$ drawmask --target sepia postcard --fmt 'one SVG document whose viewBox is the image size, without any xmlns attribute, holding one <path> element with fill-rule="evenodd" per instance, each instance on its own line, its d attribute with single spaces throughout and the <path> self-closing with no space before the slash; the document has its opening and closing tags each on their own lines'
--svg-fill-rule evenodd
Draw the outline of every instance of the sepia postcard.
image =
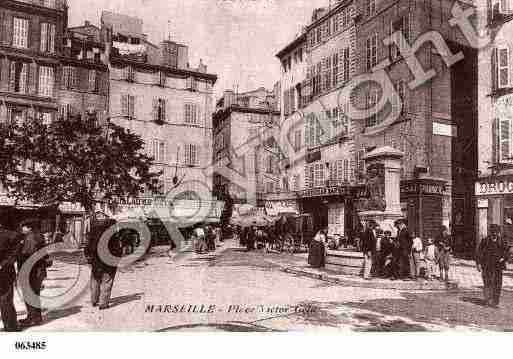
<svg viewBox="0 0 513 359">
<path fill-rule="evenodd" d="M 49 0 L 0 0 L 0 333 L 19 336 L 74 332 L 328 332 L 404 332 L 513 331 L 513 21 L 513 0 Z M 16 350 L 45 350 L 45 341 L 16 341 Z"/>
</svg>

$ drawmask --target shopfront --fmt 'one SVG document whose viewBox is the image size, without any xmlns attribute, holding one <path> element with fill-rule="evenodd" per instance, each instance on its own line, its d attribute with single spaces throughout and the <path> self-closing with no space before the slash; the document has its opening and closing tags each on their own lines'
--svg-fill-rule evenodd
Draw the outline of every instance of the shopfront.
<svg viewBox="0 0 513 359">
<path fill-rule="evenodd" d="M 441 226 L 443 225 L 443 197 L 447 195 L 447 188 L 445 180 L 430 178 L 417 179 L 401 181 L 400 190 L 401 209 L 404 217 L 407 221 L 410 233 L 414 233 L 424 238 L 432 237 L 434 238 L 439 235 Z"/>
<path fill-rule="evenodd" d="M 324 187 L 320 187 L 312 188 L 297 192 L 301 213 L 305 213 L 312 214 L 314 221 L 314 226 L 315 230 L 323 229 L 327 228 L 329 236 L 336 235 L 351 237 L 356 224 L 357 218 L 354 203 L 354 199 L 360 197 L 362 192 L 358 188 L 347 185 L 328 185 Z"/>
<path fill-rule="evenodd" d="M 475 183 L 476 207 L 476 215 L 477 225 L 476 232 L 477 240 L 480 241 L 488 235 L 488 231 L 490 224 L 496 224 L 501 226 L 502 232 L 504 237 L 509 243 L 513 243 L 513 175 L 504 176 L 490 177 L 481 179 Z"/>
</svg>

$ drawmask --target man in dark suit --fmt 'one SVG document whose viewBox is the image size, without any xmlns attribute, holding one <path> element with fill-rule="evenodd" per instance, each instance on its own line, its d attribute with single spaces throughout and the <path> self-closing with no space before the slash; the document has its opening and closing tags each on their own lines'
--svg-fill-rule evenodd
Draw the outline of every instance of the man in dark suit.
<svg viewBox="0 0 513 359">
<path fill-rule="evenodd" d="M 401 278 L 406 278 L 410 276 L 410 258 L 412 246 L 412 239 L 410 234 L 403 219 L 400 219 L 395 222 L 395 225 L 398 230 L 399 259 L 399 272 Z"/>
<path fill-rule="evenodd" d="M 476 262 L 478 271 L 482 271 L 484 298 L 486 304 L 494 307 L 498 307 L 499 303 L 502 286 L 502 272 L 506 267 L 506 263 L 509 257 L 509 247 L 502 238 L 500 232 L 500 227 L 493 223 L 490 227 L 490 235 L 481 241 L 477 251 Z"/>
<path fill-rule="evenodd" d="M 108 220 L 98 222 L 92 225 L 88 238 L 88 242 L 84 253 L 88 261 L 91 265 L 91 301 L 93 306 L 98 306 L 101 311 L 108 308 L 114 281 L 117 270 L 117 266 L 110 263 L 104 263 L 100 255 L 99 250 L 100 239 L 105 231 L 116 224 L 116 220 Z M 122 246 L 120 236 L 120 231 L 117 231 L 109 238 L 107 246 L 109 251 L 112 256 L 121 258 L 122 254 Z"/>
<path fill-rule="evenodd" d="M 376 250 L 376 230 L 378 226 L 374 220 L 368 220 L 366 228 L 362 235 L 361 244 L 362 252 L 364 256 L 363 269 L 363 279 L 370 279 L 370 275 L 373 263 L 373 258 L 375 254 Z"/>
<path fill-rule="evenodd" d="M 14 264 L 23 246 L 23 236 L 17 232 L 6 230 L 0 223 L 0 311 L 5 331 L 10 332 L 18 331 L 17 314 L 14 305 L 14 285 L 16 278 Z"/>
<path fill-rule="evenodd" d="M 19 273 L 25 262 L 41 249 L 45 247 L 45 240 L 39 230 L 39 223 L 35 220 L 29 220 L 21 224 L 22 232 L 25 237 L 21 252 L 18 257 L 17 264 Z M 22 287 L 22 292 L 27 310 L 27 317 L 19 323 L 24 327 L 39 325 L 43 322 L 41 306 L 40 300 L 38 299 L 33 303 L 29 303 L 28 298 L 28 288 Z M 46 267 L 47 263 L 47 256 L 45 256 L 32 266 L 29 278 L 29 286 L 33 293 L 39 298 L 41 291 L 43 282 L 47 275 Z"/>
</svg>

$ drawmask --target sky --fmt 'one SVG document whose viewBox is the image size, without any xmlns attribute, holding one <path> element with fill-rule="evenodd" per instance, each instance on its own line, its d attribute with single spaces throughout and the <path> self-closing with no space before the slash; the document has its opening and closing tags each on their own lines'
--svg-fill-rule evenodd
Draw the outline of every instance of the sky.
<svg viewBox="0 0 513 359">
<path fill-rule="evenodd" d="M 273 85 L 280 77 L 280 64 L 275 54 L 293 40 L 303 25 L 308 24 L 314 8 L 328 5 L 330 0 L 141 0 L 68 0 L 69 8 L 69 27 L 83 24 L 84 20 L 88 20 L 93 24 L 99 25 L 102 10 L 112 11 L 141 18 L 144 22 L 144 31 L 152 42 L 158 44 L 171 33 L 171 39 L 189 45 L 189 60 L 191 67 L 196 67 L 201 58 L 208 67 L 208 72 L 218 74 L 218 81 L 215 88 L 216 98 L 226 89 L 237 89 L 241 92 L 254 89 L 263 86 L 271 90 Z"/>
</svg>

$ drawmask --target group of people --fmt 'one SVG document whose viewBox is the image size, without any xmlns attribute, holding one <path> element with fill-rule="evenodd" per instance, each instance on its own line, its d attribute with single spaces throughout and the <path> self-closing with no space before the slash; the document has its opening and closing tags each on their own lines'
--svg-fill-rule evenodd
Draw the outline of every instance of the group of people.
<svg viewBox="0 0 513 359">
<path fill-rule="evenodd" d="M 192 241 L 195 252 L 199 254 L 206 252 L 206 253 L 211 252 L 216 250 L 217 245 L 222 239 L 221 227 L 215 227 L 211 225 L 198 224 L 193 229 L 190 237 Z"/>
<path fill-rule="evenodd" d="M 33 255 L 41 249 L 45 247 L 45 240 L 43 236 L 40 232 L 36 221 L 26 221 L 20 225 L 20 231 L 7 230 L 4 226 L 0 224 L 0 311 L 5 331 L 11 332 L 18 331 L 23 328 L 42 324 L 43 320 L 41 305 L 39 297 L 43 286 L 43 282 L 47 275 L 47 269 L 51 264 L 48 256 L 44 256 L 34 263 L 30 272 L 27 286 L 23 280 L 18 283 L 21 287 L 21 293 L 24 299 L 27 312 L 26 318 L 18 322 L 16 309 L 14 305 L 14 286 L 17 278 L 23 266 L 29 259 Z M 36 295 L 31 297 L 31 292 Z"/>
<path fill-rule="evenodd" d="M 381 230 L 379 225 L 373 220 L 368 221 L 365 229 L 360 235 L 361 250 L 364 254 L 363 277 L 369 280 L 371 276 L 386 277 L 393 279 L 409 279 L 416 280 L 420 278 L 433 280 L 437 265 L 440 273 L 439 279 L 449 281 L 449 275 L 451 256 L 451 239 L 447 227 L 442 226 L 439 235 L 434 239 L 429 237 L 424 241 L 415 234 L 411 235 L 407 228 L 404 220 L 400 219 L 393 223 L 397 230 L 397 236 L 393 239 L 391 231 Z"/>
<path fill-rule="evenodd" d="M 277 250 L 281 252 L 286 246 L 292 247 L 294 244 L 294 239 L 290 230 L 290 227 L 286 219 L 282 217 L 273 223 L 265 226 L 258 226 L 256 225 L 243 227 L 237 226 L 234 233 L 238 236 L 241 246 L 246 247 L 248 251 L 263 248 L 268 252 L 272 250 Z"/>
</svg>

